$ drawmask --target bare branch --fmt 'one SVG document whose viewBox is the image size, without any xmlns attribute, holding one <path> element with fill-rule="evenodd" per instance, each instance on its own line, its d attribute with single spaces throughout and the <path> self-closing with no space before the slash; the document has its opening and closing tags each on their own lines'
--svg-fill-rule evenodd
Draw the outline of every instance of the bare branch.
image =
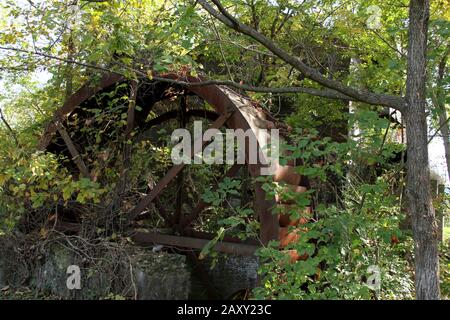
<svg viewBox="0 0 450 320">
<path fill-rule="evenodd" d="M 428 140 L 428 144 L 437 136 L 439 132 L 441 132 L 444 127 L 445 126 L 449 123 L 450 119 L 450 117 L 447 117 L 446 120 L 440 121 L 441 122 L 439 127 L 431 136 Z M 443 133 L 443 138 L 446 139 L 448 139 L 448 136 L 445 136 Z"/>
</svg>

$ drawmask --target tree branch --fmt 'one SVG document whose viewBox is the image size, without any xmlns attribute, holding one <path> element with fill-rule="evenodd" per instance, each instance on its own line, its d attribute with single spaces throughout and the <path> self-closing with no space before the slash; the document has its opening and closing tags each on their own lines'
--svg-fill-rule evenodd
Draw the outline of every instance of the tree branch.
<svg viewBox="0 0 450 320">
<path fill-rule="evenodd" d="M 17 146 L 20 146 L 19 142 L 15 133 L 5 118 L 3 114 L 3 112 L 1 108 L 0 109 L 0 118 L 4 124 L 10 132 Z"/>
<path fill-rule="evenodd" d="M 442 122 L 437 130 L 431 136 L 428 140 L 428 144 L 434 139 L 443 128 L 443 127 L 449 123 L 450 119 L 450 117 L 446 118 L 446 120 L 440 122 Z M 450 138 L 448 137 L 446 137 L 443 133 L 443 138 L 446 139 Z"/>
<path fill-rule="evenodd" d="M 241 23 L 228 12 L 222 5 L 219 0 L 211 0 L 220 12 L 216 11 L 206 0 L 198 0 L 197 2 L 209 13 L 227 26 L 242 34 L 249 36 L 264 46 L 282 60 L 291 65 L 299 71 L 306 77 L 318 83 L 323 86 L 338 92 L 354 100 L 363 102 L 374 105 L 379 105 L 391 107 L 400 111 L 405 111 L 406 104 L 404 99 L 398 96 L 374 93 L 363 89 L 352 88 L 340 82 L 323 76 L 320 72 L 315 69 L 310 67 L 304 63 L 298 58 L 283 50 L 270 39 L 248 26 Z"/>
<path fill-rule="evenodd" d="M 292 94 L 303 93 L 326 98 L 346 100 L 354 100 L 350 97 L 333 90 L 327 90 L 305 87 L 285 87 L 275 88 L 260 86 L 253 86 L 242 84 L 227 80 L 210 80 L 195 82 L 191 82 L 180 80 L 170 79 L 154 76 L 151 78 L 156 81 L 164 82 L 182 86 L 186 86 L 190 87 L 197 86 L 220 85 L 228 86 L 245 91 L 264 93 L 283 94 Z M 84 67 L 117 74 L 125 76 L 125 74 L 111 69 L 100 66 L 63 58 L 37 51 L 30 51 L 18 48 L 4 47 L 0 46 L 0 50 L 6 50 L 41 56 L 46 58 L 63 62 L 70 63 Z M 148 78 L 147 74 L 141 71 L 124 65 L 119 65 L 134 72 L 138 75 Z"/>
</svg>

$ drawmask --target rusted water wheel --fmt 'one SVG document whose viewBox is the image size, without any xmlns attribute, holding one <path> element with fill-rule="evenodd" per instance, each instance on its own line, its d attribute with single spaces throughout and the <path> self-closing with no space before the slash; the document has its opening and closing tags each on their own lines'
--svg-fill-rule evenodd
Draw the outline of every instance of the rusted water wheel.
<svg viewBox="0 0 450 320">
<path fill-rule="evenodd" d="M 267 147 L 267 133 L 260 129 L 268 129 L 275 128 L 273 120 L 267 112 L 249 99 L 226 87 L 213 85 L 199 86 L 194 84 L 203 80 L 197 77 L 186 76 L 170 73 L 158 77 L 175 80 L 179 79 L 192 84 L 181 89 L 186 94 L 195 95 L 213 107 L 214 111 L 184 110 L 186 117 L 200 116 L 213 121 L 209 128 L 218 128 L 225 127 L 233 129 L 251 130 L 257 142 L 258 153 L 262 154 L 262 150 Z M 91 101 L 100 93 L 120 84 L 125 84 L 130 87 L 136 103 L 144 107 L 142 111 L 128 110 L 128 125 L 125 134 L 129 134 L 130 128 L 150 127 L 178 117 L 179 113 L 172 110 L 158 116 L 146 123 L 144 121 L 155 102 L 176 96 L 180 91 L 171 91 L 171 88 L 181 88 L 162 81 L 154 81 L 145 86 L 136 85 L 136 81 L 131 83 L 117 74 L 105 73 L 96 85 L 87 84 L 75 93 L 61 108 L 56 111 L 52 122 L 48 125 L 39 145 L 41 150 L 53 150 L 55 142 L 62 133 L 58 126 L 76 111 L 78 107 Z M 306 208 L 299 219 L 291 220 L 288 213 L 292 208 L 292 203 L 283 200 L 281 196 L 277 195 L 272 199 L 268 199 L 259 182 L 254 185 L 255 202 L 255 209 L 260 222 L 260 241 L 264 246 L 271 240 L 280 240 L 280 250 L 298 239 L 302 224 L 306 223 L 311 212 L 310 208 Z M 143 197 L 129 213 L 133 217 L 138 217 L 166 188 L 168 184 L 178 177 L 186 165 L 181 164 L 172 166 L 164 177 L 157 182 L 149 193 Z M 275 182 L 285 183 L 287 188 L 295 192 L 306 192 L 307 188 L 302 177 L 296 172 L 294 163 L 289 163 L 283 167 L 277 164 L 273 178 Z M 177 236 L 160 235 L 152 237 L 144 236 L 139 239 L 180 246 L 195 248 L 201 248 L 205 243 L 198 234 L 185 232 L 193 237 L 176 239 Z M 221 251 L 242 254 L 252 254 L 256 248 L 245 244 L 237 245 L 232 238 L 229 242 L 220 244 L 215 248 Z M 180 231 L 186 230 L 192 220 L 196 218 L 204 208 L 205 204 L 200 202 L 196 208 L 173 222 Z M 261 170 L 267 167 L 266 162 L 259 158 L 257 163 L 249 164 L 249 148 L 247 143 L 245 151 L 246 165 L 251 176 L 255 178 L 261 175 Z M 63 140 L 69 148 L 72 158 L 80 158 L 75 145 L 67 138 Z M 307 258 L 292 250 L 286 250 L 292 261 Z M 233 176 L 240 167 L 232 166 L 225 176 Z M 272 214 L 273 206 L 279 206 L 280 214 L 276 215 Z M 77 163 L 78 169 L 83 168 Z M 153 88 L 149 94 L 149 87 Z"/>
</svg>

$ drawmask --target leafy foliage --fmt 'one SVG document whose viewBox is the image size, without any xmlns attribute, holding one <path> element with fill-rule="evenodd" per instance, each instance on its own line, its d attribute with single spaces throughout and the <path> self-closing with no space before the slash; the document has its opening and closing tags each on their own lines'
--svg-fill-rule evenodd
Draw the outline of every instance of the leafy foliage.
<svg viewBox="0 0 450 320">
<path fill-rule="evenodd" d="M 0 231 L 13 230 L 22 219 L 34 218 L 39 226 L 44 225 L 58 208 L 69 204 L 98 205 L 107 209 L 114 222 L 123 218 L 123 214 L 165 171 L 170 164 L 170 147 L 167 137 L 174 123 L 149 134 L 158 139 L 138 139 L 134 130 L 129 140 L 123 138 L 130 100 L 124 84 L 95 98 L 109 102 L 84 110 L 92 120 L 89 125 L 73 117 L 67 123 L 78 127 L 86 138 L 82 156 L 91 168 L 92 179 L 74 177 L 66 168 L 73 159 L 35 151 L 38 138 L 56 110 L 68 96 L 89 79 L 96 80 L 98 70 L 118 72 L 133 80 L 145 74 L 150 82 L 156 73 L 173 71 L 265 87 L 302 86 L 321 88 L 249 38 L 231 31 L 200 9 L 196 1 L 133 0 L 125 1 L 71 1 L 59 0 L 19 2 L 7 0 L 0 3 L 0 107 L 12 128 L 0 123 Z M 397 126 L 378 115 L 386 110 L 356 102 L 350 103 L 301 94 L 283 95 L 249 92 L 250 96 L 292 129 L 290 140 L 283 148 L 291 153 L 281 161 L 301 160 L 297 171 L 311 181 L 311 189 L 306 193 L 286 192 L 286 185 L 268 180 L 261 181 L 269 198 L 279 194 L 285 200 L 294 201 L 295 206 L 289 213 L 297 219 L 306 206 L 314 206 L 315 216 L 301 231 L 301 238 L 290 247 L 308 255 L 308 259 L 291 265 L 276 243 L 260 250 L 262 285 L 253 292 L 257 298 L 333 299 L 412 298 L 411 239 L 409 232 L 402 224 L 406 216 L 403 209 L 405 144 L 395 137 L 403 134 L 401 119 Z M 327 77 L 363 89 L 403 96 L 405 90 L 408 7 L 395 0 L 305 1 L 222 0 L 223 4 L 244 23 L 251 26 Z M 214 245 L 226 236 L 257 237 L 259 226 L 252 207 L 251 179 L 224 179 L 213 192 L 213 181 L 224 172 L 216 168 L 197 167 L 186 170 L 186 196 L 181 211 L 191 211 L 202 199 L 209 205 L 195 228 L 204 231 L 219 231 L 214 240 L 203 249 L 200 256 L 215 255 Z M 427 99 L 430 124 L 435 130 L 440 128 L 439 118 L 448 108 L 448 75 L 438 80 L 439 65 L 448 54 L 448 10 L 442 0 L 431 2 L 429 38 Z M 131 144 L 133 163 L 127 172 L 126 193 L 119 209 L 115 208 L 117 191 L 124 168 L 121 150 Z M 442 245 L 442 292 L 448 296 L 448 246 Z M 174 211 L 178 190 L 171 186 L 160 200 L 168 211 Z M 381 269 L 381 287 L 374 291 L 366 284 L 373 264 Z M 165 223 L 160 208 L 151 207 L 157 218 L 146 222 L 155 228 Z M 448 211 L 447 201 L 444 196 L 435 200 L 437 210 Z M 379 18 L 380 24 L 373 29 L 368 23 Z M 94 236 L 103 235 L 103 227 Z M 333 201 L 323 201 L 328 194 Z M 88 219 L 94 230 L 98 226 Z M 166 111 L 164 104 L 159 110 Z"/>
<path fill-rule="evenodd" d="M 364 181 L 354 174 L 349 166 L 349 160 L 357 158 L 354 153 L 365 153 L 364 144 L 351 141 L 344 143 L 333 142 L 326 138 L 321 140 L 311 134 L 296 139 L 297 143 L 289 148 L 292 158 L 302 157 L 304 164 L 298 167 L 299 172 L 311 178 L 325 182 L 330 173 L 338 175 L 347 180 L 346 186 L 341 193 L 339 203 L 327 207 L 320 203 L 316 208 L 316 218 L 300 228 L 300 240 L 285 249 L 295 249 L 299 254 L 308 256 L 307 260 L 290 263 L 287 255 L 279 251 L 277 242 L 266 248 L 260 250 L 259 255 L 265 262 L 260 271 L 263 278 L 262 287 L 255 290 L 256 298 L 299 299 L 395 299 L 412 298 L 413 282 L 410 276 L 411 266 L 407 260 L 411 258 L 412 242 L 411 236 L 400 229 L 401 222 L 404 218 L 401 212 L 398 199 L 399 194 L 393 193 L 389 181 L 389 172 L 372 182 Z M 381 287 L 375 291 L 366 283 L 370 275 L 369 266 L 377 266 L 381 271 Z M 289 198 L 295 201 L 296 210 L 292 212 L 293 218 L 310 203 L 311 194 L 306 193 L 299 197 L 294 194 Z M 269 181 L 265 185 L 266 190 L 276 190 Z M 321 165 L 317 164 L 317 158 L 328 159 Z M 386 161 L 388 157 L 376 159 Z"/>
</svg>

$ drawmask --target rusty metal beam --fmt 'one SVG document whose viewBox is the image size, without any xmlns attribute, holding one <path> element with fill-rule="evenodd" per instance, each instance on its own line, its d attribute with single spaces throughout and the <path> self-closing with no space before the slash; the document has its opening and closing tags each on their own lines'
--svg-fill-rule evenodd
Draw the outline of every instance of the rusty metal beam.
<svg viewBox="0 0 450 320">
<path fill-rule="evenodd" d="M 185 164 L 179 164 L 173 166 L 168 172 L 156 185 L 151 192 L 144 197 L 137 205 L 136 207 L 131 210 L 129 214 L 133 217 L 135 217 L 141 212 L 145 210 L 148 206 L 177 175 L 180 171 L 184 168 Z M 222 127 L 227 120 L 231 114 L 222 114 L 217 120 L 215 120 L 209 128 L 218 128 Z M 201 145 L 201 150 L 196 149 L 197 144 L 194 142 L 194 149 L 191 155 L 191 158 L 197 153 L 203 149 L 208 142 L 203 142 Z"/>
<path fill-rule="evenodd" d="M 155 232 L 136 232 L 132 237 L 133 241 L 138 244 L 142 245 L 159 244 L 192 249 L 203 249 L 209 242 L 209 240 L 163 234 Z M 254 255 L 259 246 L 227 242 L 218 242 L 215 247 L 216 251 L 224 253 L 240 255 Z"/>
<path fill-rule="evenodd" d="M 197 238 L 201 239 L 212 240 L 216 235 L 216 234 L 209 232 L 204 232 L 191 229 L 186 229 L 184 234 L 182 235 L 184 236 Z M 252 245 L 256 246 L 260 246 L 261 244 L 259 240 L 253 238 L 249 238 L 245 240 L 242 240 L 236 237 L 228 236 L 224 236 L 223 241 L 227 242 Z"/>
<path fill-rule="evenodd" d="M 90 175 L 88 167 L 85 164 L 81 157 L 81 156 L 72 140 L 61 122 L 57 120 L 54 124 L 57 130 L 63 139 L 72 157 L 73 162 L 74 161 L 78 168 L 82 177 L 90 179 Z"/>
<path fill-rule="evenodd" d="M 39 142 L 39 150 L 44 150 L 49 145 L 54 133 L 57 129 L 55 123 L 56 121 L 60 121 L 78 107 L 79 105 L 93 96 L 98 92 L 124 79 L 124 77 L 120 75 L 112 73 L 103 73 L 102 78 L 98 84 L 89 83 L 85 85 L 81 88 L 66 101 L 61 108 L 56 111 L 54 115 L 53 120 L 47 127 Z"/>
</svg>

